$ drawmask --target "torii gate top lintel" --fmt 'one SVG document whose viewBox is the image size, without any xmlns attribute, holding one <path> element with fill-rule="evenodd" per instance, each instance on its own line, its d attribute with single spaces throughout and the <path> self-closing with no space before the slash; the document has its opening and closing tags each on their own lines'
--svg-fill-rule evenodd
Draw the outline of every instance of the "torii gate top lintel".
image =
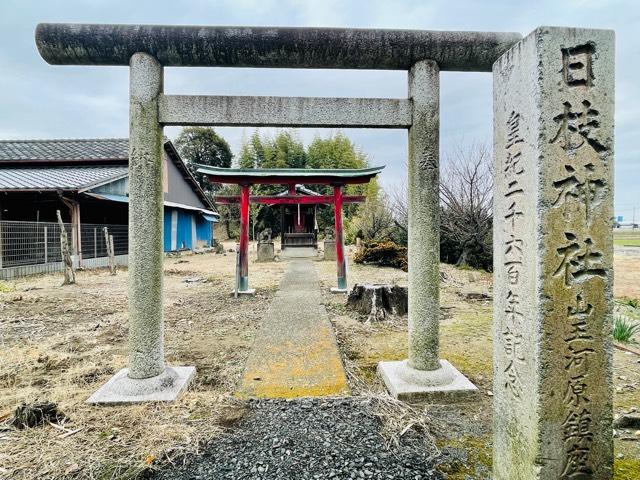
<svg viewBox="0 0 640 480">
<path fill-rule="evenodd" d="M 229 26 L 139 25 L 51 23 L 42 23 L 36 27 L 36 42 L 41 55 L 49 64 L 64 65 L 117 65 L 128 66 L 132 55 L 136 53 L 146 53 L 155 57 L 163 66 L 305 68 L 408 70 L 417 62 L 423 60 L 435 60 L 442 71 L 490 71 L 494 62 L 507 50 L 523 37 L 518 33 L 506 32 L 441 31 L 394 29 Z"/>
</svg>

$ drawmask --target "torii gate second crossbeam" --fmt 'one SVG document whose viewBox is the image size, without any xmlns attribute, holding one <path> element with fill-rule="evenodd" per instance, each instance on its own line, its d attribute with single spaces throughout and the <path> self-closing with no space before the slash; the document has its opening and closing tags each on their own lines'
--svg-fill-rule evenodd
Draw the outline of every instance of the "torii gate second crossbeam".
<svg viewBox="0 0 640 480">
<path fill-rule="evenodd" d="M 240 203 L 241 226 L 240 231 L 240 266 L 239 293 L 249 293 L 248 270 L 249 216 L 249 202 L 272 204 L 334 204 L 334 219 L 336 240 L 337 286 L 332 292 L 346 292 L 347 284 L 342 221 L 342 204 L 347 203 L 355 203 L 364 201 L 364 196 L 343 195 L 343 186 L 350 184 L 365 184 L 380 173 L 384 166 L 361 169 L 238 169 L 220 168 L 200 165 L 197 172 L 206 175 L 211 183 L 237 184 L 241 186 L 241 196 L 220 196 L 215 199 L 217 203 Z M 333 186 L 334 191 L 333 195 L 306 197 L 291 194 L 286 196 L 250 196 L 250 186 L 256 184 L 281 184 L 288 187 L 289 192 L 295 192 L 295 185 L 300 183 Z"/>
</svg>

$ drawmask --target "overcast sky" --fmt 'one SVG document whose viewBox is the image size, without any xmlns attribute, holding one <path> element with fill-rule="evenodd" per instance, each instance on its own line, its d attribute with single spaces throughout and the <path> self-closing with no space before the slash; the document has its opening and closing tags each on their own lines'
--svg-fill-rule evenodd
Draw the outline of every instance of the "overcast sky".
<svg viewBox="0 0 640 480">
<path fill-rule="evenodd" d="M 640 0 L 488 1 L 460 0 L 363 0 L 359 1 L 245 0 L 0 0 L 0 139 L 126 137 L 128 133 L 128 73 L 126 67 L 91 67 L 49 66 L 39 57 L 33 40 L 35 26 L 41 22 L 131 23 L 164 24 L 363 27 L 450 30 L 512 31 L 526 35 L 539 25 L 573 26 L 616 29 L 616 214 L 631 220 L 634 205 L 640 220 L 640 131 L 638 119 L 640 107 Z M 320 96 L 407 97 L 406 72 L 373 71 L 192 68 L 168 68 L 165 75 L 165 93 L 189 94 Z M 492 134 L 492 79 L 490 73 L 458 73 L 442 72 L 441 77 L 441 156 L 459 143 L 485 142 L 490 145 Z M 372 165 L 387 164 L 382 180 L 385 187 L 392 188 L 404 179 L 407 148 L 405 130 L 365 130 L 345 129 L 346 133 L 369 158 Z M 254 129 L 218 128 L 237 154 L 241 139 L 250 135 Z M 304 129 L 299 131 L 300 138 L 307 144 L 315 135 L 329 135 L 328 130 Z M 178 133 L 175 127 L 165 131 L 172 139 Z"/>
</svg>

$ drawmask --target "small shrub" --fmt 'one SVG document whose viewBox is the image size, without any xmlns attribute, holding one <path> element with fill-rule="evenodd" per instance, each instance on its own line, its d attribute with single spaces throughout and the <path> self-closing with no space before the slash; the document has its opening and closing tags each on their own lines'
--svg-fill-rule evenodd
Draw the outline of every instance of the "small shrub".
<svg viewBox="0 0 640 480">
<path fill-rule="evenodd" d="M 613 336 L 615 340 L 624 343 L 637 343 L 632 338 L 636 332 L 640 331 L 640 324 L 632 322 L 626 318 L 621 316 L 616 316 L 614 319 Z"/>
<path fill-rule="evenodd" d="M 357 252 L 354 256 L 354 262 L 357 263 L 398 268 L 404 271 L 408 271 L 407 248 L 390 241 L 385 242 L 373 242 L 365 244 L 361 252 Z"/>
<path fill-rule="evenodd" d="M 223 244 L 214 240 L 214 246 L 215 252 L 216 254 L 220 254 L 224 253 L 225 249 Z"/>
<path fill-rule="evenodd" d="M 9 284 L 5 282 L 1 281 L 0 282 L 0 292 L 6 293 L 9 292 L 13 291 L 13 287 Z"/>
</svg>

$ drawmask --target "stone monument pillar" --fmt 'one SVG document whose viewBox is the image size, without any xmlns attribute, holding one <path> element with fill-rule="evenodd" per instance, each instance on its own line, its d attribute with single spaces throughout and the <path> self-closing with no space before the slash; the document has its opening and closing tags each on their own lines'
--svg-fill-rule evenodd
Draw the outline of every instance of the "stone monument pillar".
<svg viewBox="0 0 640 480">
<path fill-rule="evenodd" d="M 328 227 L 325 228 L 324 251 L 324 260 L 336 260 L 336 252 L 335 229 Z"/>
<path fill-rule="evenodd" d="M 439 358 L 439 328 L 440 316 L 439 293 L 439 237 L 439 67 L 435 61 L 425 60 L 416 63 L 409 71 L 409 95 L 413 105 L 412 125 L 409 131 L 408 187 L 408 260 L 409 264 L 408 317 L 408 361 L 380 362 L 378 369 L 390 393 L 396 397 L 404 399 L 439 398 L 475 391 L 476 387 L 470 382 L 448 362 Z"/>
<path fill-rule="evenodd" d="M 257 249 L 257 262 L 271 262 L 275 260 L 275 252 L 274 243 L 272 239 L 272 234 L 271 229 L 267 229 L 260 232 L 258 240 Z"/>
<path fill-rule="evenodd" d="M 185 388 L 195 373 L 195 367 L 165 367 L 163 343 L 163 185 L 163 131 L 159 121 L 158 100 L 163 91 L 163 68 L 155 58 L 145 53 L 136 53 L 130 59 L 130 128 L 129 153 L 129 368 L 121 370 L 88 400 L 92 403 L 128 403 L 144 401 L 165 401 L 175 399 Z"/>
<path fill-rule="evenodd" d="M 500 480 L 612 479 L 612 410 L 611 363 L 614 74 L 614 36 L 613 31 L 540 27 L 504 54 L 493 66 L 494 86 L 494 140 L 496 187 L 494 202 L 494 478 Z"/>
</svg>

